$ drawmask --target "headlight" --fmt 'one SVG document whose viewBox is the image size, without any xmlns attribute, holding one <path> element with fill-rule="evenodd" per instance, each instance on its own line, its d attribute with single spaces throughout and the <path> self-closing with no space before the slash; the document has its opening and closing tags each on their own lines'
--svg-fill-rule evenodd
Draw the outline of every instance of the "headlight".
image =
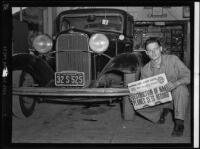
<svg viewBox="0 0 200 149">
<path fill-rule="evenodd" d="M 35 49 L 36 50 L 40 53 L 46 53 L 52 49 L 53 44 L 52 40 L 49 36 L 45 35 L 38 35 L 38 37 L 37 35 L 33 41 L 33 46 Z"/>
<path fill-rule="evenodd" d="M 89 41 L 89 45 L 92 50 L 97 53 L 102 53 L 107 50 L 107 49 L 109 45 L 109 41 L 107 37 L 103 34 L 98 33 L 93 35 L 92 35 Z"/>
</svg>

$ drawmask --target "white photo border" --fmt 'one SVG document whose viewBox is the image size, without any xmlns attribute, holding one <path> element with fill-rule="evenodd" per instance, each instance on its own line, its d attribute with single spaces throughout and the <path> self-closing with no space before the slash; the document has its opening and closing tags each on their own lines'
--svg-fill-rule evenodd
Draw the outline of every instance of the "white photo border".
<svg viewBox="0 0 200 149">
<path fill-rule="evenodd" d="M 194 144 L 194 148 L 199 148 L 199 12 L 200 4 L 199 2 L 195 2 L 195 11 L 194 26 L 195 30 L 194 35 L 195 39 L 194 44 L 195 48 L 194 53 L 194 85 Z"/>
</svg>

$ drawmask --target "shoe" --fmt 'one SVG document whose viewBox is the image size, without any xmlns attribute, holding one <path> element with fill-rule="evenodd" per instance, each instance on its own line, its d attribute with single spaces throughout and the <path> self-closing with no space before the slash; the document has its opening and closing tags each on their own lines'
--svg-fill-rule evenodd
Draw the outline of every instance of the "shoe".
<svg viewBox="0 0 200 149">
<path fill-rule="evenodd" d="M 175 121 L 175 125 L 171 135 L 174 137 L 181 137 L 183 135 L 184 127 L 184 121 L 182 120 L 176 119 Z"/>
<path fill-rule="evenodd" d="M 164 124 L 165 122 L 165 118 L 168 114 L 169 113 L 169 109 L 165 108 L 164 108 L 160 116 L 160 118 L 158 122 L 160 124 Z"/>
</svg>

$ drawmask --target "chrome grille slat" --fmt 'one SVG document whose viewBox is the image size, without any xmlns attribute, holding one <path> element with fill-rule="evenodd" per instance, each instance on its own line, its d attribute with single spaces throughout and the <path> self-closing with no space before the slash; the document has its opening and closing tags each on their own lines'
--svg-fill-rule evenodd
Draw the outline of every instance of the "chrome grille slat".
<svg viewBox="0 0 200 149">
<path fill-rule="evenodd" d="M 91 61 L 91 55 L 88 51 L 88 39 L 89 39 L 87 35 L 80 33 L 72 33 L 70 34 L 64 34 L 60 35 L 57 39 L 56 46 L 57 52 L 56 59 L 57 67 L 57 71 L 66 71 L 70 70 L 82 72 L 85 72 L 86 84 L 87 85 L 89 85 L 91 79 L 90 75 Z M 66 51 L 64 52 L 58 52 L 60 51 Z"/>
</svg>

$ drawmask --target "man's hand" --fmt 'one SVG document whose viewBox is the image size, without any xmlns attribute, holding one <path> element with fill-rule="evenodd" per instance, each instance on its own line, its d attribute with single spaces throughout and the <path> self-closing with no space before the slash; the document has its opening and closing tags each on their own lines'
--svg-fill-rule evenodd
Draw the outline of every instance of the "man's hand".
<svg viewBox="0 0 200 149">
<path fill-rule="evenodd" d="M 165 85 L 165 87 L 168 92 L 173 90 L 173 89 L 177 87 L 173 84 L 175 83 L 169 82 Z"/>
</svg>

